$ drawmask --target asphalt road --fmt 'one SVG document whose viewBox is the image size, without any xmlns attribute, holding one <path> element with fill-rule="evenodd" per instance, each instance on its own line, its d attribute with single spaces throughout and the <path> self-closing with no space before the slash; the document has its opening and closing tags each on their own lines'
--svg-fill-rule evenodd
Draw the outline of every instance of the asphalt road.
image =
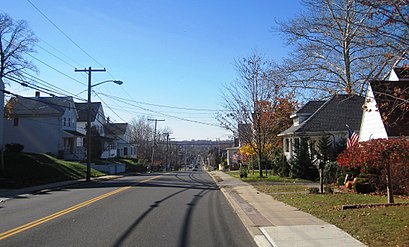
<svg viewBox="0 0 409 247">
<path fill-rule="evenodd" d="M 256 246 L 245 228 L 209 175 L 205 172 L 199 171 L 187 171 L 155 174 L 128 176 L 119 179 L 95 183 L 81 184 L 63 189 L 25 196 L 0 203 L 0 246 L 164 246 L 168 247 L 203 246 Z"/>
</svg>

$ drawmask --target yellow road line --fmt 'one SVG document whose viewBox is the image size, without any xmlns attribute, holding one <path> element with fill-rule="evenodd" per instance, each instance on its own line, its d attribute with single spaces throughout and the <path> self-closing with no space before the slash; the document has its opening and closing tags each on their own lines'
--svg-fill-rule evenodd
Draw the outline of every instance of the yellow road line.
<svg viewBox="0 0 409 247">
<path fill-rule="evenodd" d="M 18 227 L 12 229 L 7 231 L 0 234 L 0 240 L 3 240 L 9 237 L 37 226 L 59 217 L 67 214 L 81 208 L 108 197 L 121 192 L 130 188 L 132 187 L 130 186 L 126 186 L 119 189 L 110 192 L 91 199 L 68 208 L 55 213 L 50 215 L 36 220 Z M 144 183 L 158 178 L 162 176 L 160 175 L 141 181 L 140 183 Z"/>
</svg>

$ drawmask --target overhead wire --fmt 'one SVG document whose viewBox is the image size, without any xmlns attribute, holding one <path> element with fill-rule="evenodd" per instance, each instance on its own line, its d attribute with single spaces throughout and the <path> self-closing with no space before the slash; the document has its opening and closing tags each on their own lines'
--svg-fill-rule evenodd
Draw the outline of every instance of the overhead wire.
<svg viewBox="0 0 409 247">
<path fill-rule="evenodd" d="M 48 64 L 39 59 L 34 56 L 30 54 L 25 54 L 27 55 L 38 61 L 43 64 L 57 72 L 65 76 L 70 79 L 79 83 L 84 86 L 88 86 L 86 84 L 70 76 L 63 72 Z"/>
<path fill-rule="evenodd" d="M 63 52 L 58 49 L 43 39 L 39 38 L 38 38 L 39 40 L 47 45 L 53 49 L 66 58 L 75 64 L 80 65 L 80 67 L 86 67 L 84 66 L 80 63 L 76 61 L 67 55 Z M 70 65 L 72 66 L 70 67 L 76 67 L 74 66 Z M 43 49 L 45 49 L 44 46 Z"/>
<path fill-rule="evenodd" d="M 46 15 L 35 5 L 29 0 L 27 0 L 31 5 L 33 7 L 49 22 L 61 33 L 78 48 L 85 54 L 100 66 L 105 67 L 100 63 L 93 57 L 80 46 L 69 36 L 60 28 Z"/>
<path fill-rule="evenodd" d="M 23 86 L 23 87 L 27 87 L 38 91 L 44 93 L 45 93 L 51 96 L 56 96 L 56 94 L 58 94 L 66 97 L 70 97 L 74 98 L 78 100 L 83 100 L 84 102 L 84 99 L 79 97 L 74 96 L 69 92 L 64 90 L 65 93 L 62 93 L 58 91 L 48 88 L 37 85 L 35 85 L 28 81 L 20 78 L 13 77 L 9 75 L 8 74 L 5 78 L 12 81 L 17 83 Z M 40 78 L 37 79 L 41 80 Z"/>
<path fill-rule="evenodd" d="M 99 95 L 99 94 L 95 92 L 96 96 L 102 101 L 107 108 L 111 110 L 112 114 L 113 113 L 120 119 L 124 122 L 128 122 L 125 120 L 118 114 L 113 110 L 112 109 Z"/>
<path fill-rule="evenodd" d="M 202 112 L 205 111 L 212 112 L 231 111 L 229 110 L 220 110 L 214 109 L 196 108 L 181 107 L 166 105 L 156 104 L 139 101 L 131 100 L 108 94 L 100 93 L 100 94 L 110 98 L 114 98 L 119 100 L 132 102 L 137 104 L 141 104 L 158 107 L 174 109 L 183 110 L 194 111 L 198 111 Z"/>
<path fill-rule="evenodd" d="M 204 111 L 211 112 L 215 112 L 226 111 L 224 110 L 206 109 L 194 108 L 180 107 L 165 105 L 153 104 L 145 102 L 140 102 L 133 100 L 135 99 L 130 100 L 102 93 L 98 93 L 100 94 L 120 102 L 126 104 L 136 107 L 144 111 L 157 114 L 159 115 L 190 122 L 212 126 L 219 127 L 221 125 L 214 124 L 198 121 L 176 116 L 153 110 L 129 103 L 129 102 L 133 102 L 137 104 L 143 104 L 151 106 L 158 107 L 173 109 L 191 111 L 198 111 L 202 112 Z M 95 62 L 101 66 L 105 67 L 100 63 L 81 47 L 59 27 L 35 5 L 29 0 L 26 1 L 33 7 L 49 22 L 60 32 L 78 48 L 83 52 Z M 86 84 L 68 75 L 52 66 L 29 54 L 29 56 L 50 68 L 63 75 L 85 86 Z M 42 47 L 39 47 L 44 50 L 51 55 L 55 57 L 64 63 L 72 67 L 74 67 L 69 63 L 60 58 L 54 54 L 48 51 Z M 111 107 L 110 110 L 122 120 L 123 120 Z M 132 98 L 128 91 L 122 88 L 128 96 L 128 97 Z M 109 109 L 109 105 L 105 102 L 104 103 Z M 44 91 L 45 88 L 38 87 Z M 57 87 L 59 90 L 63 91 L 62 89 Z M 46 42 L 50 47 L 53 47 Z M 113 77 L 112 74 L 108 73 Z M 68 91 L 63 90 L 67 93 Z M 97 96 L 102 100 L 101 97 Z M 57 50 L 56 48 L 52 48 Z M 94 90 L 94 92 L 98 92 Z M 52 91 L 56 92 L 55 90 Z"/>
<path fill-rule="evenodd" d="M 171 118 L 194 123 L 211 126 L 214 127 L 221 127 L 220 125 L 203 122 L 189 119 L 175 116 L 157 111 L 146 108 L 121 100 L 117 98 L 116 100 L 125 104 L 136 107 L 145 111 L 158 114 L 162 116 L 170 117 Z"/>
<path fill-rule="evenodd" d="M 38 83 L 40 84 L 44 84 L 52 88 L 54 88 L 61 91 L 62 92 L 64 92 L 65 95 L 74 97 L 75 98 L 83 101 L 87 101 L 86 100 L 85 98 L 77 97 L 77 95 L 72 95 L 74 94 L 66 90 L 52 84 L 46 81 L 45 80 L 35 76 L 23 71 L 22 73 L 27 76 L 34 80 Z M 59 94 L 63 94 L 64 93 L 61 93 Z"/>
</svg>

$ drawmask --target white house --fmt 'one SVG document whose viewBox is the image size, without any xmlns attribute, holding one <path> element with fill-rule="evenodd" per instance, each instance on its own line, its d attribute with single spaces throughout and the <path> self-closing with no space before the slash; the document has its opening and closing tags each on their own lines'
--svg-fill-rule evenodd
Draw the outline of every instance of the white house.
<svg viewBox="0 0 409 247">
<path fill-rule="evenodd" d="M 111 146 L 111 140 L 105 138 L 105 131 L 104 126 L 106 122 L 104 111 L 101 102 L 91 102 L 90 107 L 90 114 L 91 128 L 96 130 L 96 133 L 92 131 L 90 132 L 92 133 L 94 142 L 91 145 L 91 155 L 98 154 L 98 158 L 100 158 L 100 154 L 105 150 Z M 75 103 L 78 114 L 77 125 L 77 130 L 85 135 L 83 141 L 85 144 L 86 136 L 86 129 L 87 121 L 88 107 L 87 103 Z M 86 144 L 83 145 L 86 146 Z M 116 147 L 113 148 L 116 149 Z"/>
<path fill-rule="evenodd" d="M 85 150 L 78 140 L 84 138 L 83 134 L 76 131 L 77 127 L 77 113 L 74 102 L 72 97 L 40 97 L 39 92 L 36 92 L 36 97 L 15 97 L 10 99 L 7 104 L 7 117 L 4 121 L 4 143 L 18 143 L 24 145 L 24 152 L 45 153 L 49 153 L 58 157 L 71 160 L 79 160 L 84 159 Z"/>
<path fill-rule="evenodd" d="M 409 115 L 408 111 L 409 105 L 407 102 L 409 101 L 409 68 L 393 68 L 388 79 L 389 80 L 375 80 L 370 82 L 366 95 L 365 102 L 360 131 L 360 142 L 372 139 L 386 138 L 409 137 Z"/>
<path fill-rule="evenodd" d="M 137 159 L 137 149 L 135 144 L 129 144 L 129 130 L 128 123 L 109 123 L 109 122 L 104 125 L 105 132 L 105 136 L 111 139 L 113 147 L 116 147 L 116 149 L 112 148 L 108 148 L 102 153 L 102 158 L 105 158 L 115 156 L 126 158 L 132 158 Z"/>
<path fill-rule="evenodd" d="M 350 126 L 354 130 L 358 132 L 360 125 L 362 114 L 362 107 L 364 103 L 364 98 L 359 96 L 351 95 L 335 95 L 324 101 L 310 101 L 289 117 L 293 120 L 293 125 L 289 128 L 277 135 L 283 137 L 283 145 L 284 153 L 287 159 L 290 160 L 294 153 L 294 146 L 299 142 L 301 137 L 309 137 L 312 143 L 317 144 L 319 139 L 326 134 L 331 136 L 333 146 L 342 139 L 346 139 L 348 136 L 348 129 L 346 125 Z"/>
<path fill-rule="evenodd" d="M 101 102 L 91 102 L 90 109 L 91 107 L 90 115 L 91 123 L 91 127 L 95 126 L 97 131 L 100 136 L 104 136 L 104 124 L 106 124 L 106 121 L 104 111 Z M 78 131 L 84 134 L 85 136 L 86 132 L 87 116 L 88 108 L 87 103 L 75 103 L 78 114 L 77 125 Z"/>
</svg>

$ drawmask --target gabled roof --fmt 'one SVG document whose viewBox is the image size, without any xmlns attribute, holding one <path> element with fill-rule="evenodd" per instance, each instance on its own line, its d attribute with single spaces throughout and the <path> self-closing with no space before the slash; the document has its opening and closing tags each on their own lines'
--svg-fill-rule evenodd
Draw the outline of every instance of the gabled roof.
<svg viewBox="0 0 409 247">
<path fill-rule="evenodd" d="M 75 103 L 77 109 L 78 115 L 78 122 L 86 122 L 87 120 L 87 103 Z M 90 119 L 91 117 L 91 122 L 95 121 L 96 117 L 98 113 L 99 108 L 102 107 L 102 106 L 101 102 L 91 102 L 91 114 Z"/>
<path fill-rule="evenodd" d="M 105 135 L 109 137 L 122 136 L 125 134 L 128 126 L 128 123 L 106 123 L 108 124 L 104 124 L 104 127 Z"/>
<path fill-rule="evenodd" d="M 325 102 L 326 101 L 309 101 L 302 107 L 298 110 L 296 111 L 295 115 L 300 114 L 311 114 L 313 113 L 321 107 Z"/>
<path fill-rule="evenodd" d="M 17 96 L 9 100 L 7 107 L 10 111 L 10 117 L 37 116 L 59 116 L 63 115 L 65 111 L 71 107 L 75 107 L 72 97 L 25 97 Z"/>
<path fill-rule="evenodd" d="M 348 125 L 357 132 L 359 130 L 362 116 L 362 107 L 364 103 L 364 98 L 359 96 L 343 95 L 334 95 L 320 106 L 313 114 L 300 124 L 295 126 L 294 125 L 279 134 L 279 136 L 298 134 L 330 132 L 343 131 L 347 131 L 346 125 Z M 319 105 L 319 103 L 313 103 L 315 107 Z"/>
<path fill-rule="evenodd" d="M 371 81 L 371 87 L 374 94 L 377 105 L 388 136 L 409 136 L 409 103 L 407 103 L 409 100 L 409 80 L 404 80 L 402 81 Z"/>
</svg>

